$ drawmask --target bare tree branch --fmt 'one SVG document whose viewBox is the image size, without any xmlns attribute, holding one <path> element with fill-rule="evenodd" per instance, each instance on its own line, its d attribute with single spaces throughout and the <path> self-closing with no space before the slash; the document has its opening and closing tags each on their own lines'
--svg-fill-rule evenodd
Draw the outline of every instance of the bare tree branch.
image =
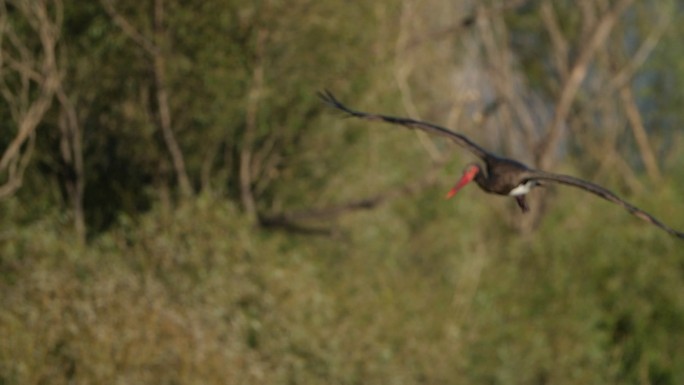
<svg viewBox="0 0 684 385">
<path fill-rule="evenodd" d="M 547 1 L 541 5 L 541 16 L 551 39 L 552 45 L 554 49 L 554 56 L 553 58 L 561 79 L 563 80 L 567 79 L 569 70 L 568 65 L 569 44 L 561 29 L 560 24 L 555 11 L 554 11 L 552 3 Z"/>
<path fill-rule="evenodd" d="M 253 221 L 257 219 L 257 212 L 253 189 L 252 169 L 254 141 L 256 137 L 258 106 L 260 101 L 264 80 L 263 55 L 267 33 L 266 29 L 261 28 L 257 33 L 255 64 L 252 73 L 251 86 L 247 96 L 247 104 L 245 121 L 246 125 L 243 139 L 240 151 L 240 166 L 239 170 L 240 184 L 240 195 L 243 208 L 248 217 Z"/>
<path fill-rule="evenodd" d="M 10 196 L 16 192 L 22 186 L 24 172 L 30 162 L 35 146 L 35 132 L 32 132 L 29 136 L 27 143 L 25 143 L 23 151 L 20 153 L 18 157 L 12 159 L 8 168 L 8 177 L 6 182 L 0 186 L 0 199 Z"/>
<path fill-rule="evenodd" d="M 153 55 L 153 66 L 156 84 L 156 95 L 158 104 L 161 129 L 165 142 L 170 153 L 178 181 L 181 193 L 186 198 L 193 194 L 192 186 L 186 168 L 183 153 L 176 139 L 172 125 L 171 112 L 167 83 L 168 84 L 166 73 L 166 57 L 159 48 L 164 45 L 166 38 L 166 32 L 164 10 L 164 0 L 155 0 L 154 21 L 154 39 L 157 50 Z"/>
<path fill-rule="evenodd" d="M 167 60 L 165 51 L 163 49 L 167 38 L 166 33 L 164 5 L 164 0 L 155 0 L 153 22 L 153 40 L 151 41 L 135 28 L 126 18 L 116 11 L 111 0 L 99 0 L 103 7 L 118 27 L 145 52 L 151 57 L 156 89 L 156 96 L 159 118 L 159 124 L 166 147 L 169 152 L 182 197 L 187 197 L 193 194 L 192 185 L 186 169 L 184 157 L 175 135 L 173 128 L 166 71 Z"/>
<path fill-rule="evenodd" d="M 132 40 L 151 56 L 159 54 L 159 49 L 154 43 L 140 32 L 123 16 L 115 8 L 112 0 L 100 0 L 100 2 L 107 13 L 111 17 L 113 22 Z"/>
<path fill-rule="evenodd" d="M 415 105 L 408 79 L 414 66 L 413 56 L 407 55 L 404 48 L 408 35 L 407 30 L 410 19 L 414 13 L 411 8 L 410 2 L 404 1 L 402 4 L 402 11 L 399 32 L 397 36 L 395 47 L 394 73 L 396 82 L 399 88 L 404 106 L 411 116 L 420 117 L 418 110 Z M 440 159 L 442 154 L 432 141 L 428 138 L 426 134 L 421 132 L 415 132 L 415 134 L 422 145 L 431 157 L 433 161 Z"/>
<path fill-rule="evenodd" d="M 546 134 L 538 144 L 535 155 L 537 165 L 544 170 L 550 168 L 552 160 L 552 155 L 561 137 L 563 123 L 566 119 L 576 95 L 587 73 L 589 65 L 595 54 L 608 37 L 610 32 L 616 23 L 619 16 L 634 0 L 620 0 L 606 13 L 600 19 L 571 69 L 567 78 L 562 87 L 556 106 L 555 112 Z"/>
<path fill-rule="evenodd" d="M 505 103 L 501 118 L 503 129 L 511 135 L 517 131 L 521 133 L 524 144 L 528 149 L 533 148 L 536 135 L 534 112 L 524 101 L 520 96 L 519 86 L 514 69 L 513 59 L 510 51 L 499 42 L 496 37 L 496 28 L 501 29 L 503 34 L 506 27 L 498 14 L 491 18 L 482 18 L 479 24 L 479 30 L 483 45 L 489 58 L 488 63 L 490 67 L 487 72 L 492 76 L 492 85 Z M 508 145 L 512 145 L 513 140 L 507 140 Z"/>
<path fill-rule="evenodd" d="M 670 10 L 664 9 L 658 19 L 653 30 L 649 34 L 626 65 L 617 73 L 611 81 L 609 89 L 618 89 L 632 78 L 637 69 L 640 68 L 650 55 L 655 48 L 670 24 L 672 20 L 672 14 Z"/>
<path fill-rule="evenodd" d="M 635 98 L 629 85 L 624 85 L 620 88 L 619 93 L 625 109 L 627 117 L 629 121 L 643 162 L 647 172 L 652 181 L 659 181 L 662 176 L 660 172 L 656 158 L 649 141 Z"/>
<path fill-rule="evenodd" d="M 9 2 L 4 0 L 0 2 L 2 16 L 2 25 L 0 57 L 0 93 L 10 107 L 17 130 L 15 135 L 0 157 L 0 173 L 6 173 L 6 179 L 0 187 L 0 197 L 5 197 L 16 191 L 21 185 L 24 172 L 29 161 L 36 129 L 51 106 L 62 76 L 57 64 L 57 46 L 62 20 L 62 1 L 30 0 L 18 0 Z M 7 18 L 7 4 L 12 4 L 32 29 L 40 44 L 40 54 L 35 54 L 28 48 L 29 42 L 22 40 L 14 31 Z M 37 93 L 32 93 L 37 88 Z"/>
</svg>

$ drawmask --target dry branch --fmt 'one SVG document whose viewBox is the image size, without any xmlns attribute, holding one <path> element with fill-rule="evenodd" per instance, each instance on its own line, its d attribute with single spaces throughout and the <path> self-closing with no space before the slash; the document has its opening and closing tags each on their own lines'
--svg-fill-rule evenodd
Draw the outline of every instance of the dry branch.
<svg viewBox="0 0 684 385">
<path fill-rule="evenodd" d="M 153 37 L 152 41 L 137 29 L 122 15 L 115 8 L 111 0 L 100 0 L 101 4 L 112 20 L 122 31 L 129 38 L 139 46 L 152 59 L 152 69 L 154 76 L 156 93 L 155 95 L 157 103 L 159 118 L 159 127 L 172 162 L 182 197 L 187 197 L 193 194 L 192 184 L 188 175 L 183 154 L 174 132 L 169 99 L 168 82 L 166 73 L 167 57 L 164 49 L 167 31 L 165 23 L 164 0 L 155 0 L 153 20 Z"/>
<path fill-rule="evenodd" d="M 550 169 L 553 153 L 561 138 L 563 124 L 567 118 L 574 99 L 587 73 L 589 65 L 596 53 L 606 40 L 622 12 L 631 4 L 634 0 L 620 0 L 610 10 L 605 13 L 597 23 L 590 37 L 570 70 L 569 74 L 562 87 L 556 106 L 553 118 L 545 135 L 537 146 L 535 156 L 537 166 L 543 169 Z"/>
<path fill-rule="evenodd" d="M 0 198 L 6 197 L 12 194 L 21 186 L 24 172 L 31 156 L 35 131 L 52 104 L 56 92 L 60 85 L 62 75 L 57 64 L 57 47 L 62 20 L 62 1 L 33 0 L 29 1 L 0 1 L 1 25 L 0 42 L 2 46 L 0 53 L 0 93 L 12 112 L 12 117 L 17 128 L 15 135 L 0 157 L 0 174 L 6 174 L 5 179 L 0 186 Z M 28 36 L 23 39 L 17 35 L 8 19 L 7 8 L 8 4 L 13 6 L 21 17 L 27 22 L 35 36 Z M 29 49 L 30 44 L 27 39 L 37 38 L 41 52 L 35 53 Z"/>
<path fill-rule="evenodd" d="M 643 162 L 647 172 L 652 181 L 660 181 L 661 175 L 656 157 L 650 144 L 635 98 L 629 85 L 623 85 L 620 89 L 619 94 L 624 106 L 627 117 L 629 121 Z"/>
<path fill-rule="evenodd" d="M 434 162 L 431 169 L 423 177 L 398 187 L 394 187 L 384 192 L 368 197 L 323 207 L 309 209 L 297 210 L 274 214 L 263 214 L 258 217 L 260 225 L 266 228 L 278 229 L 298 233 L 325 235 L 329 235 L 334 232 L 330 229 L 305 224 L 310 221 L 330 221 L 344 215 L 360 211 L 371 210 L 401 197 L 415 195 L 435 184 L 437 180 L 437 173 L 445 161 Z"/>
</svg>

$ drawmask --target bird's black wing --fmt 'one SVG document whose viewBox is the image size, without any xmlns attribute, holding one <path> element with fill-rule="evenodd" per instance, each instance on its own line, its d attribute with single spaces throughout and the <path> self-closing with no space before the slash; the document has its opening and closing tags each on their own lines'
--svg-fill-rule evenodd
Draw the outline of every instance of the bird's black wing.
<svg viewBox="0 0 684 385">
<path fill-rule="evenodd" d="M 684 233 L 673 229 L 666 225 L 650 214 L 634 206 L 603 187 L 581 179 L 570 176 L 545 172 L 538 170 L 529 170 L 524 173 L 525 180 L 540 180 L 558 183 L 576 187 L 592 193 L 600 197 L 616 204 L 624 208 L 632 214 L 645 221 L 654 225 L 679 238 L 684 239 Z"/>
<path fill-rule="evenodd" d="M 318 92 L 319 97 L 325 102 L 333 107 L 346 113 L 351 116 L 371 121 L 380 121 L 392 124 L 399 125 L 414 129 L 418 129 L 430 133 L 448 137 L 459 145 L 467 149 L 480 158 L 486 160 L 491 154 L 465 136 L 442 127 L 429 123 L 407 118 L 396 117 L 384 115 L 367 113 L 354 110 L 346 106 L 336 99 L 333 94 L 328 91 Z"/>
</svg>

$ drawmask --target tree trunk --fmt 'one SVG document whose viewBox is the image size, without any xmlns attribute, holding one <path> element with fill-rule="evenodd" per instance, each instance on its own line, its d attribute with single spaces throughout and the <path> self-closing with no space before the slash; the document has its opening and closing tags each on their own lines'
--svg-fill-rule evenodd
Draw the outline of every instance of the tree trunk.
<svg viewBox="0 0 684 385">
<path fill-rule="evenodd" d="M 167 87 L 166 66 L 166 59 L 164 55 L 164 46 L 166 30 L 164 24 L 164 0 L 155 0 L 154 19 L 154 37 L 155 45 L 157 49 L 152 52 L 153 58 L 153 68 L 156 86 L 156 96 L 159 113 L 160 126 L 166 146 L 169 151 L 177 178 L 181 194 L 185 199 L 193 194 L 191 182 L 187 173 L 183 155 L 174 133 L 172 123 L 171 112 Z"/>
</svg>

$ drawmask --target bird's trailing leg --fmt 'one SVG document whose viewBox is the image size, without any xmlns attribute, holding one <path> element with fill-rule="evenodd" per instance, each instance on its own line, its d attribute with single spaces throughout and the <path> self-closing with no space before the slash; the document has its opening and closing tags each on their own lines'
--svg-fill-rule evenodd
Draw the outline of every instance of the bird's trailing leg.
<svg viewBox="0 0 684 385">
<path fill-rule="evenodd" d="M 528 205 L 525 199 L 525 195 L 516 195 L 515 198 L 518 205 L 521 209 L 524 214 L 530 210 Z"/>
</svg>

